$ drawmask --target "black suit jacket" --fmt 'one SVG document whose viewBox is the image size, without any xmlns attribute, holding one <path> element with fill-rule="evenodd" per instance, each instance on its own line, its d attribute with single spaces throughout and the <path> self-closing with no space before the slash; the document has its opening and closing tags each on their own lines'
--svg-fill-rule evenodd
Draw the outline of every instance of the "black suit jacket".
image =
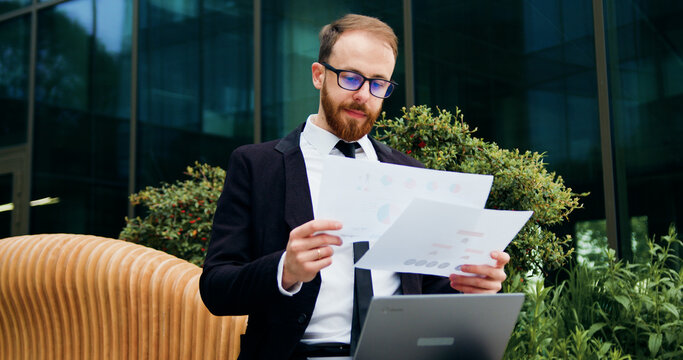
<svg viewBox="0 0 683 360">
<path fill-rule="evenodd" d="M 304 159 L 299 146 L 299 139 L 305 123 L 281 140 L 243 146 L 232 153 L 222 194 L 218 201 L 209 248 L 200 282 L 200 293 L 208 309 L 215 315 L 249 315 L 248 326 L 242 341 L 239 359 L 288 359 L 302 336 L 311 318 L 321 282 L 319 273 L 313 281 L 304 284 L 295 296 L 284 296 L 279 292 L 276 277 L 278 263 L 286 247 L 291 230 L 313 219 L 313 211 Z M 446 278 L 409 274 L 400 274 L 402 292 L 408 294 L 453 292 Z M 371 139 L 379 160 L 386 163 L 423 167 L 418 161 Z"/>
</svg>

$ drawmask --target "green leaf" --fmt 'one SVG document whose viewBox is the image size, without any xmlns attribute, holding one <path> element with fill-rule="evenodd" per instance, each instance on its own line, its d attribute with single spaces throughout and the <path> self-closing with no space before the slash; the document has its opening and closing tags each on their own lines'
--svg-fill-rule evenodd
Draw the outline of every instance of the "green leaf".
<svg viewBox="0 0 683 360">
<path fill-rule="evenodd" d="M 614 299 L 622 305 L 625 309 L 629 309 L 630 301 L 628 297 L 621 295 L 619 295 L 614 297 Z"/>
<path fill-rule="evenodd" d="M 662 306 L 669 312 L 674 315 L 678 320 L 679 317 L 679 312 L 673 304 L 669 303 L 664 303 Z"/>
<path fill-rule="evenodd" d="M 588 337 L 592 337 L 595 332 L 596 332 L 605 326 L 606 324 L 602 322 L 598 322 L 600 323 L 595 323 L 588 329 L 587 334 Z"/>
<path fill-rule="evenodd" d="M 650 351 L 651 356 L 655 356 L 658 353 L 662 343 L 662 334 L 650 334 L 650 336 L 648 342 L 648 347 Z"/>
<path fill-rule="evenodd" d="M 603 343 L 598 352 L 598 355 L 602 357 L 602 356 L 606 355 L 612 346 L 613 345 L 609 342 L 604 342 L 606 343 Z"/>
</svg>

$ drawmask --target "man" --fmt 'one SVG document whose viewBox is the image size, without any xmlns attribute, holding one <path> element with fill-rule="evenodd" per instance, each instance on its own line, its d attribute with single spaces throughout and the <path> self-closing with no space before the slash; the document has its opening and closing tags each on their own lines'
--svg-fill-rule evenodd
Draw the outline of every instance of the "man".
<svg viewBox="0 0 683 360">
<path fill-rule="evenodd" d="M 328 235 L 324 231 L 339 229 L 344 225 L 332 219 L 313 219 L 323 168 L 323 158 L 329 155 L 342 156 L 343 143 L 358 143 L 354 152 L 345 155 L 364 161 L 377 161 L 412 166 L 422 166 L 419 162 L 367 136 L 380 112 L 384 96 L 389 96 L 395 84 L 390 81 L 397 57 L 397 39 L 390 27 L 377 19 L 358 15 L 348 15 L 321 29 L 319 59 L 312 66 L 313 86 L 321 92 L 318 113 L 310 116 L 307 121 L 283 139 L 239 148 L 231 155 L 224 189 L 216 210 L 211 241 L 200 283 L 201 295 L 208 309 L 216 315 L 249 315 L 248 329 L 242 339 L 240 359 L 278 359 L 301 358 L 311 355 L 342 355 L 349 352 L 354 318 L 354 293 L 353 244 L 344 243 L 339 237 Z M 462 270 L 478 275 L 471 277 L 451 275 L 450 278 L 372 271 L 372 292 L 376 295 L 464 292 L 498 292 L 506 276 L 502 268 L 510 260 L 506 253 L 493 252 L 496 266 L 465 266 Z"/>
</svg>

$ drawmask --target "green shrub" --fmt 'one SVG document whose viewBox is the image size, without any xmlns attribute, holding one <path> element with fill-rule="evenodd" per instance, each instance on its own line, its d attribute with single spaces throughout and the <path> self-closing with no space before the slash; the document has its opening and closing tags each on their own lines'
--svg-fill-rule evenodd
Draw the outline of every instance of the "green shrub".
<svg viewBox="0 0 683 360">
<path fill-rule="evenodd" d="M 130 196 L 130 200 L 133 205 L 142 205 L 148 210 L 145 218 L 138 217 L 131 219 L 126 218 L 127 225 L 120 234 L 118 238 L 137 243 L 163 251 L 201 266 L 203 263 L 216 207 L 216 201 L 220 195 L 225 177 L 225 171 L 218 167 L 214 167 L 204 164 L 195 163 L 194 167 L 188 167 L 186 173 L 190 179 L 172 184 L 163 183 L 160 188 L 150 187 Z"/>
<path fill-rule="evenodd" d="M 676 256 L 675 247 L 682 244 L 672 226 L 668 235 L 662 237 L 659 243 L 649 239 L 649 258 L 647 262 L 632 264 L 615 260 L 613 252 L 608 252 L 609 263 L 592 267 L 581 262 L 568 271 L 568 279 L 554 287 L 544 287 L 543 278 L 526 287 L 526 300 L 507 349 L 505 359 L 544 359 L 551 358 L 574 359 L 604 359 L 645 358 L 668 359 L 683 358 L 683 321 L 680 316 L 683 308 L 681 272 L 666 266 L 680 267 L 680 257 Z"/>
<path fill-rule="evenodd" d="M 414 106 L 406 110 L 401 118 L 386 119 L 384 114 L 376 125 L 378 139 L 400 151 L 407 153 L 432 169 L 494 175 L 494 180 L 486 207 L 493 209 L 518 210 L 531 210 L 535 213 L 507 248 L 511 258 L 508 273 L 526 274 L 529 270 L 536 273 L 558 268 L 564 264 L 573 252 L 570 236 L 558 236 L 551 230 L 552 226 L 563 222 L 574 209 L 580 208 L 579 197 L 587 194 L 576 194 L 564 185 L 562 177 L 546 170 L 542 154 L 535 152 L 501 149 L 495 143 L 487 142 L 473 136 L 473 132 L 463 120 L 463 115 L 457 107 L 454 115 L 445 110 L 437 110 L 436 115 L 426 106 Z"/>
</svg>

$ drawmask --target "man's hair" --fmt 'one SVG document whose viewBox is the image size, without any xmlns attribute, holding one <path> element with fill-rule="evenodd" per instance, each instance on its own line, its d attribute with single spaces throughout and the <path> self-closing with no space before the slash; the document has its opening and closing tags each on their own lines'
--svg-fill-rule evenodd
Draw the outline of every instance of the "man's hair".
<svg viewBox="0 0 683 360">
<path fill-rule="evenodd" d="M 392 48 L 396 60 L 398 53 L 398 40 L 393 30 L 387 24 L 376 18 L 362 15 L 352 14 L 348 14 L 343 17 L 323 27 L 319 33 L 320 45 L 318 62 L 324 62 L 328 61 L 334 45 L 337 41 L 340 35 L 346 31 L 357 30 L 361 30 L 369 32 L 388 44 Z"/>
</svg>

